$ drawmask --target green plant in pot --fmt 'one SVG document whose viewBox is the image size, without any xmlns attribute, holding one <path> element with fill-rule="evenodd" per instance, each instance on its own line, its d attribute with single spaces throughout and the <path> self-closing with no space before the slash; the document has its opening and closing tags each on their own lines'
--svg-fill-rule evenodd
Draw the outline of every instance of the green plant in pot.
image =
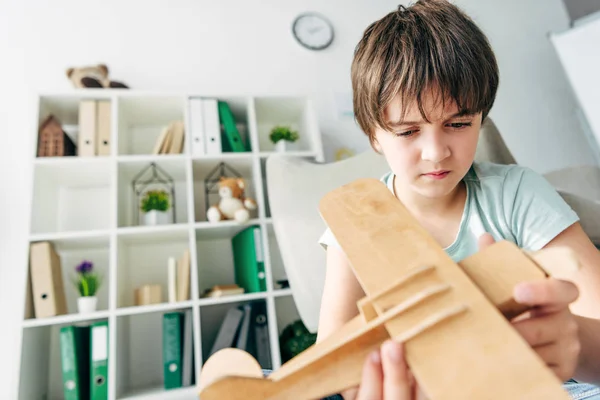
<svg viewBox="0 0 600 400">
<path fill-rule="evenodd" d="M 73 280 L 73 283 L 77 290 L 80 297 L 78 297 L 78 309 L 80 313 L 87 313 L 96 311 L 97 305 L 97 294 L 102 282 L 100 275 L 94 268 L 94 264 L 88 260 L 84 260 L 75 267 L 76 276 Z"/>
<path fill-rule="evenodd" d="M 299 135 L 297 131 L 292 130 L 289 126 L 283 126 L 279 125 L 274 127 L 271 131 L 269 136 L 272 143 L 274 144 L 277 151 L 283 152 L 290 148 L 290 144 L 295 143 L 299 139 Z"/>
<path fill-rule="evenodd" d="M 156 225 L 172 223 L 171 213 L 169 211 L 171 207 L 169 195 L 165 190 L 148 190 L 144 195 L 141 202 L 141 210 L 144 214 L 144 220 L 146 225 Z"/>
</svg>

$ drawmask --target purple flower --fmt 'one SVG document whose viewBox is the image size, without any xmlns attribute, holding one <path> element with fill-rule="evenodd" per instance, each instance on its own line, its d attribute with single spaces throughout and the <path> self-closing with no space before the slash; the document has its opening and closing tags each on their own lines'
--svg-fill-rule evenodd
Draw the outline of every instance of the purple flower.
<svg viewBox="0 0 600 400">
<path fill-rule="evenodd" d="M 82 262 L 76 267 L 76 271 L 81 274 L 85 274 L 91 272 L 93 267 L 93 263 L 87 260 Z"/>
</svg>

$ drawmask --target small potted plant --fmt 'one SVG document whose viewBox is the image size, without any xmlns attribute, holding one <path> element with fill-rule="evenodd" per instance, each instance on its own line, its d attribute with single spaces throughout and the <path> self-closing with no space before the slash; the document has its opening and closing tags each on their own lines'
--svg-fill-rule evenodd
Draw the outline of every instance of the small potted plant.
<svg viewBox="0 0 600 400">
<path fill-rule="evenodd" d="M 170 202 L 168 193 L 163 190 L 148 190 L 145 194 L 141 202 L 141 209 L 144 214 L 144 220 L 146 225 L 155 225 L 172 223 L 171 216 L 168 211 L 170 208 Z"/>
<path fill-rule="evenodd" d="M 76 278 L 74 282 L 80 296 L 78 299 L 78 309 L 79 313 L 87 313 L 96 311 L 97 305 L 97 299 L 96 295 L 101 283 L 100 275 L 94 271 L 93 265 L 92 261 L 84 260 L 76 266 Z"/>
<path fill-rule="evenodd" d="M 275 146 L 276 151 L 280 152 L 284 152 L 288 149 L 290 144 L 296 142 L 299 138 L 298 132 L 293 130 L 288 126 L 275 126 L 270 133 L 270 139 Z"/>
</svg>

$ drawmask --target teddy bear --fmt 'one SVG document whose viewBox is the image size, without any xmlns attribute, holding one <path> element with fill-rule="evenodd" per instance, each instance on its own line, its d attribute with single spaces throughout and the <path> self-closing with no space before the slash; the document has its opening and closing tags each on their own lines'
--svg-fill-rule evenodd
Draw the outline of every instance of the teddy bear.
<svg viewBox="0 0 600 400">
<path fill-rule="evenodd" d="M 250 215 L 249 211 L 257 208 L 256 202 L 252 199 L 244 196 L 244 191 L 246 187 L 245 179 L 233 177 L 220 177 L 218 184 L 219 189 L 218 191 L 220 198 L 218 203 L 210 207 L 207 211 L 207 218 L 209 222 L 217 222 L 223 220 L 234 220 L 239 223 L 244 223 L 250 219 Z"/>
<path fill-rule="evenodd" d="M 68 68 L 66 74 L 76 88 L 111 88 L 128 89 L 128 86 L 123 83 L 110 80 L 108 76 L 109 72 L 108 67 L 104 64 Z"/>
</svg>

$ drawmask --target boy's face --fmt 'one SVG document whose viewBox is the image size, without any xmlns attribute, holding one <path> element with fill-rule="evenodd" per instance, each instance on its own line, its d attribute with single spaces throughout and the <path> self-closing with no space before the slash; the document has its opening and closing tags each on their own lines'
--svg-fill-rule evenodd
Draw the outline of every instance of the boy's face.
<svg viewBox="0 0 600 400">
<path fill-rule="evenodd" d="M 396 189 L 405 193 L 409 191 L 428 198 L 438 198 L 452 193 L 471 166 L 475 155 L 481 124 L 481 113 L 474 115 L 456 116 L 459 110 L 454 102 L 447 101 L 443 110 L 437 96 L 430 92 L 423 96 L 423 106 L 430 123 L 423 120 L 416 102 L 408 108 L 403 123 L 394 125 L 401 116 L 400 95 L 385 109 L 385 118 L 395 127 L 392 132 L 380 128 L 376 129 L 374 145 L 379 152 L 383 153 L 396 178 Z"/>
</svg>

